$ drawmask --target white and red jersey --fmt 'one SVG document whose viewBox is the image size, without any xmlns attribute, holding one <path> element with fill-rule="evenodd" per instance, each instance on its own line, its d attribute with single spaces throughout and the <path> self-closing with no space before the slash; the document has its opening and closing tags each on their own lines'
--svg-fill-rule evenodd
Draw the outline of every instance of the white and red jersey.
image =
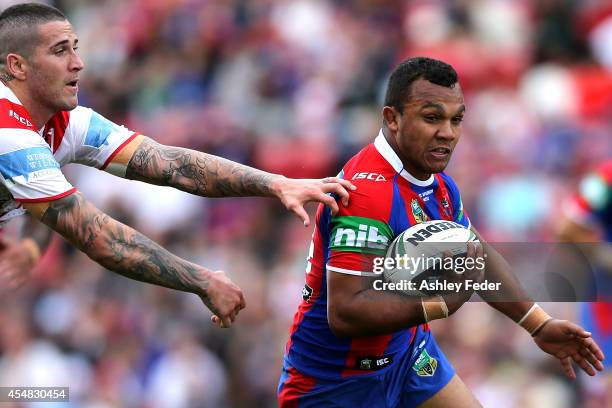
<svg viewBox="0 0 612 408">
<path fill-rule="evenodd" d="M 42 202 L 55 200 L 73 193 L 76 189 L 65 179 L 60 167 L 69 163 L 77 163 L 101 169 L 122 176 L 125 169 L 109 165 L 115 155 L 137 135 L 123 126 L 117 125 L 90 109 L 80 106 L 71 111 L 62 111 L 53 116 L 42 129 L 36 129 L 29 114 L 12 91 L 0 81 L 0 225 L 8 220 L 25 212 L 20 203 L 25 202 Z"/>
</svg>

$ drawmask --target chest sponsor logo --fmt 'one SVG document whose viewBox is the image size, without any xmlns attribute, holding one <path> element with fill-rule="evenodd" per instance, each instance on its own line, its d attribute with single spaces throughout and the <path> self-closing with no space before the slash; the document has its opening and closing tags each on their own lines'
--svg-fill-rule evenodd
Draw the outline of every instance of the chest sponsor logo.
<svg viewBox="0 0 612 408">
<path fill-rule="evenodd" d="M 386 236 L 380 235 L 378 227 L 373 226 L 369 226 L 365 224 L 359 224 L 356 232 L 353 228 L 337 228 L 336 231 L 333 242 L 335 247 L 343 245 L 351 247 L 365 247 L 379 249 L 384 249 L 387 247 L 389 240 Z"/>
<path fill-rule="evenodd" d="M 352 178 L 352 180 L 357 180 L 362 179 L 371 180 L 377 182 L 382 181 L 386 181 L 385 177 L 382 175 L 377 173 L 359 172 L 361 173 L 356 173 Z"/>
<path fill-rule="evenodd" d="M 380 254 L 384 253 L 393 236 L 393 232 L 388 224 L 378 220 L 365 217 L 353 216 L 342 216 L 332 219 L 333 226 L 330 235 L 330 249 L 336 250 Z"/>
<path fill-rule="evenodd" d="M 428 221 L 429 219 L 425 212 L 424 212 L 417 199 L 412 199 L 411 204 L 410 203 L 411 210 L 416 222 L 418 223 L 422 223 Z"/>
<path fill-rule="evenodd" d="M 423 349 L 421 353 L 414 364 L 412 368 L 416 372 L 418 376 L 426 377 L 430 377 L 434 375 L 438 365 L 438 361 L 432 357 L 428 354 L 426 349 Z"/>
</svg>

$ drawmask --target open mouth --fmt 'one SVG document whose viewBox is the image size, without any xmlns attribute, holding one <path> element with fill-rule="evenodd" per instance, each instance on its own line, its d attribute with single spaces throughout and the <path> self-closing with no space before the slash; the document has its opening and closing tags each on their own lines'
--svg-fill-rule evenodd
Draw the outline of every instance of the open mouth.
<svg viewBox="0 0 612 408">
<path fill-rule="evenodd" d="M 67 85 L 71 87 L 77 87 L 78 83 L 78 80 L 73 80 L 75 81 L 68 82 Z"/>
<path fill-rule="evenodd" d="M 433 155 L 437 157 L 444 158 L 449 155 L 450 155 L 451 151 L 449 148 L 443 147 L 437 147 L 439 148 L 435 148 L 430 151 Z"/>
</svg>

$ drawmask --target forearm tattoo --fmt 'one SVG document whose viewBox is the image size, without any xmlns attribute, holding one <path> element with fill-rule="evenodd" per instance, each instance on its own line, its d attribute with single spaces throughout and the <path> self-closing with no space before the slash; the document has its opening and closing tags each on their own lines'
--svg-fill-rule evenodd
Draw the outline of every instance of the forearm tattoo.
<svg viewBox="0 0 612 408">
<path fill-rule="evenodd" d="M 197 266 L 177 257 L 140 233 L 110 217 L 85 200 L 82 194 L 77 192 L 59 200 L 51 202 L 42 219 L 44 223 L 59 233 L 94 260 L 108 269 L 130 278 L 188 292 L 196 293 L 204 297 L 208 282 Z"/>
<path fill-rule="evenodd" d="M 272 196 L 272 181 L 277 176 L 212 155 L 188 149 L 162 145 L 146 137 L 132 157 L 128 165 L 126 173 L 127 178 L 159 185 L 170 186 L 197 195 L 211 197 L 266 196 Z"/>
</svg>

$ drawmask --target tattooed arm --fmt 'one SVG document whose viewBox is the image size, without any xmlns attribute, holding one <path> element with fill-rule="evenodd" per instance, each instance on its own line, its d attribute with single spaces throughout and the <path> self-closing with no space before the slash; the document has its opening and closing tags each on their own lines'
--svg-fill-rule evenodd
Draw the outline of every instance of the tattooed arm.
<svg viewBox="0 0 612 408">
<path fill-rule="evenodd" d="M 115 220 L 95 207 L 81 193 L 77 192 L 66 197 L 46 203 L 24 204 L 25 208 L 52 229 L 57 232 L 96 262 L 110 270 L 133 279 L 183 291 L 197 294 L 214 314 L 220 317 L 224 327 L 228 327 L 234 319 L 239 310 L 244 307 L 244 299 L 240 289 L 230 281 L 222 271 L 212 271 L 179 258 L 135 230 Z"/>
<path fill-rule="evenodd" d="M 294 212 L 308 225 L 310 220 L 303 206 L 308 202 L 313 201 L 322 202 L 329 206 L 334 214 L 338 211 L 338 204 L 326 193 L 336 193 L 342 200 L 344 205 L 348 205 L 348 193 L 346 189 L 355 189 L 350 182 L 336 178 L 328 178 L 319 180 L 301 179 L 291 179 L 275 174 L 269 173 L 216 156 L 184 148 L 167 146 L 160 144 L 145 136 L 138 136 L 113 159 L 113 163 L 125 166 L 127 178 L 158 185 L 169 186 L 197 195 L 209 197 L 235 197 L 250 196 L 277 197 L 289 209 Z"/>
</svg>

